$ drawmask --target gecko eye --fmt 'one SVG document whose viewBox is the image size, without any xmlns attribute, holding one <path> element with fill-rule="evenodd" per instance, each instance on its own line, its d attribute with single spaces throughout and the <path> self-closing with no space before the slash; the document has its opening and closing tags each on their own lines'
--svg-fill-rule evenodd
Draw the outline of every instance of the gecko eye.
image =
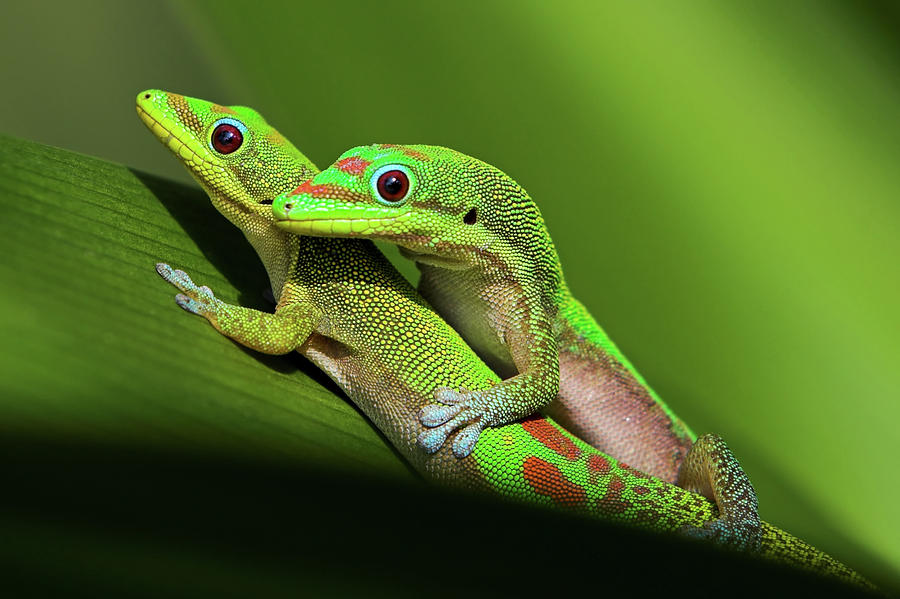
<svg viewBox="0 0 900 599">
<path fill-rule="evenodd" d="M 229 154 L 237 150 L 241 145 L 243 141 L 243 134 L 238 128 L 231 124 L 226 123 L 222 123 L 215 128 L 212 135 L 212 145 L 215 150 L 222 154 Z"/>
<path fill-rule="evenodd" d="M 409 187 L 409 179 L 404 171 L 396 169 L 384 172 L 378 177 L 376 186 L 379 196 L 385 201 L 393 204 L 402 201 L 408 193 Z"/>
<path fill-rule="evenodd" d="M 215 124 L 210 139 L 210 145 L 213 150 L 220 154 L 226 155 L 234 152 L 242 146 L 244 139 L 247 134 L 247 128 L 241 121 L 231 118 L 221 118 Z"/>
<path fill-rule="evenodd" d="M 394 207 L 402 205 L 409 196 L 411 190 L 416 186 L 416 177 L 414 172 L 403 164 L 388 164 L 379 168 L 371 175 L 370 182 L 371 189 L 374 199 L 382 204 Z"/>
</svg>

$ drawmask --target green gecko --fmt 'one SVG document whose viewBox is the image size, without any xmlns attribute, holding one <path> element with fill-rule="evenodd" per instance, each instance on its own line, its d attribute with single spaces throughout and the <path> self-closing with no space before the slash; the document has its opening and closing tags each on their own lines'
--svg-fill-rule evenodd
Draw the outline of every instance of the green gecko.
<svg viewBox="0 0 900 599">
<path fill-rule="evenodd" d="M 399 146 L 384 144 L 353 148 L 307 184 L 276 199 L 273 208 L 283 228 L 301 234 L 381 239 L 399 245 L 403 254 L 417 262 L 422 274 L 419 290 L 426 299 L 505 380 L 502 384 L 481 392 L 440 391 L 435 397 L 442 405 L 425 406 L 421 422 L 432 429 L 420 439 L 427 450 L 434 451 L 457 429 L 461 429 L 453 442 L 459 456 L 469 451 L 482 428 L 505 423 L 541 408 L 564 427 L 602 451 L 667 481 L 674 482 L 696 436 L 669 410 L 570 291 L 564 279 L 560 262 L 538 207 L 518 184 L 494 167 L 453 150 L 432 146 Z"/>
<path fill-rule="evenodd" d="M 195 285 L 186 273 L 158 263 L 157 272 L 180 291 L 175 300 L 183 309 L 206 318 L 216 329 L 241 344 L 268 353 L 300 352 L 327 373 L 384 433 L 418 472 L 435 482 L 639 526 L 656 531 L 682 532 L 850 582 L 867 584 L 857 573 L 788 533 L 758 519 L 752 488 L 726 447 L 716 436 L 703 436 L 698 441 L 705 451 L 690 454 L 685 463 L 691 486 L 716 502 L 615 461 L 564 430 L 550 419 L 536 415 L 515 423 L 485 430 L 470 456 L 460 459 L 447 447 L 430 454 L 418 449 L 419 411 L 431 402 L 436 386 L 483 390 L 499 383 L 498 378 L 368 241 L 296 236 L 278 228 L 269 205 L 273 195 L 292 189 L 317 172 L 313 164 L 251 108 L 224 106 L 152 89 L 137 96 L 137 112 L 146 125 L 182 161 L 209 196 L 216 209 L 242 230 L 261 258 L 269 274 L 277 306 L 274 314 L 227 304 L 215 298 L 210 288 Z"/>
</svg>

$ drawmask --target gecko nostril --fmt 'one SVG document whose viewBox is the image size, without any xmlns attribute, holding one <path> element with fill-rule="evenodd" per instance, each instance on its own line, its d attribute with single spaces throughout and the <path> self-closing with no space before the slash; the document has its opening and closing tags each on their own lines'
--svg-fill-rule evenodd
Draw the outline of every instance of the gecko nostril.
<svg viewBox="0 0 900 599">
<path fill-rule="evenodd" d="M 151 94 L 150 93 L 146 93 L 144 96 L 144 99 L 149 99 L 151 98 Z"/>
<path fill-rule="evenodd" d="M 291 203 L 286 203 L 284 206 L 284 210 L 287 212 L 291 211 L 293 207 L 293 204 Z"/>
</svg>

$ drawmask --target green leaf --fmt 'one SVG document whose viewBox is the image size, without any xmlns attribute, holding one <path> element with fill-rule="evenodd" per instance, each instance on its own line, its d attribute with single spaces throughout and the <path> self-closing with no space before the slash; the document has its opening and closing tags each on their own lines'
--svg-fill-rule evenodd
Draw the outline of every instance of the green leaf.
<svg viewBox="0 0 900 599">
<path fill-rule="evenodd" d="M 577 591 L 596 580 L 598 563 L 608 570 L 603 579 L 637 584 L 641 591 L 663 592 L 694 563 L 704 563 L 703 583 L 714 589 L 756 571 L 748 586 L 829 590 L 831 583 L 696 544 L 542 510 L 478 499 L 423 485 L 386 441 L 326 378 L 299 356 L 265 357 L 246 350 L 221 336 L 204 320 L 179 310 L 173 300 L 175 291 L 155 274 L 154 263 L 163 260 L 184 269 L 224 300 L 264 308 L 265 273 L 241 234 L 214 211 L 203 192 L 99 160 L 7 137 L 0 146 L 0 400 L 0 451 L 5 492 L 0 493 L 0 573 L 6 590 L 20 584 L 31 593 L 98 596 L 271 596 L 304 594 L 429 595 Z M 649 563 L 656 577 L 643 581 Z"/>
<path fill-rule="evenodd" d="M 164 447 L 200 447 L 237 455 L 255 455 L 405 476 L 409 474 L 389 445 L 322 374 L 298 355 L 275 357 L 258 355 L 226 340 L 203 319 L 181 311 L 174 302 L 175 290 L 156 275 L 153 264 L 162 260 L 187 271 L 197 281 L 210 286 L 221 299 L 265 309 L 266 274 L 240 232 L 218 214 L 201 191 L 76 154 L 6 138 L 0 150 L 0 194 L 4 216 L 0 224 L 0 279 L 5 287 L 0 299 L 0 427 L 19 433 L 122 441 Z"/>
</svg>

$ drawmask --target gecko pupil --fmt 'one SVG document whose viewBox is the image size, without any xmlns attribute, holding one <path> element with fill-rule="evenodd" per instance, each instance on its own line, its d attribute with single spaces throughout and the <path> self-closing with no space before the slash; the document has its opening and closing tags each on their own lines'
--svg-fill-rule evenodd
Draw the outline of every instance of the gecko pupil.
<svg viewBox="0 0 900 599">
<path fill-rule="evenodd" d="M 217 126 L 213 132 L 212 137 L 212 144 L 215 150 L 222 154 L 228 154 L 237 150 L 241 145 L 243 141 L 243 136 L 241 132 L 238 128 L 230 124 L 224 123 Z"/>
<path fill-rule="evenodd" d="M 393 170 L 383 173 L 379 178 L 377 184 L 378 194 L 385 200 L 391 202 L 397 202 L 403 199 L 408 191 L 409 187 L 409 181 L 406 173 L 400 170 Z"/>
</svg>

